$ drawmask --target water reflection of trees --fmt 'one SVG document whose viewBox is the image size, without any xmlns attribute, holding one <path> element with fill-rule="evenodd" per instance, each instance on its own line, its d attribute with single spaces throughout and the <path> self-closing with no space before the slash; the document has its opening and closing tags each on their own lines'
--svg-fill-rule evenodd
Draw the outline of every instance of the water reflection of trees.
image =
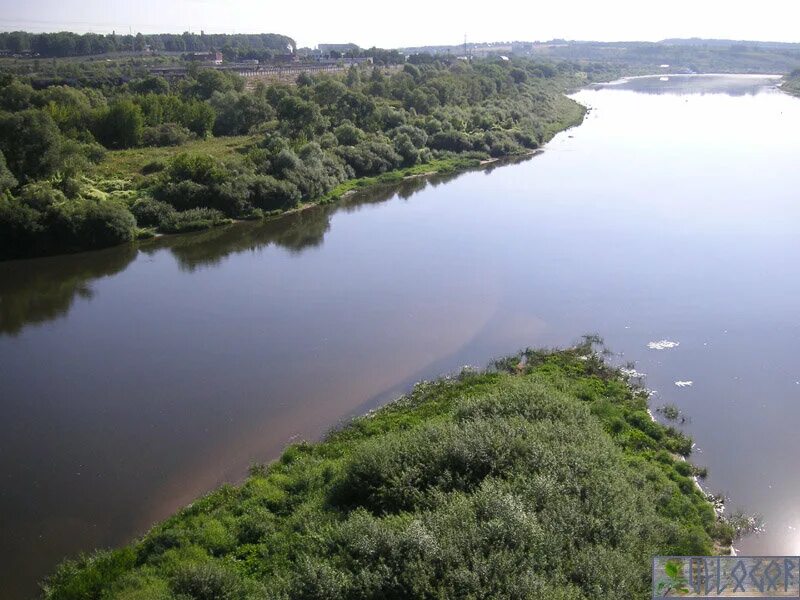
<svg viewBox="0 0 800 600">
<path fill-rule="evenodd" d="M 437 186 L 456 178 L 457 174 L 413 178 L 360 192 L 331 205 L 316 206 L 269 221 L 237 224 L 197 233 L 158 238 L 141 244 L 122 246 L 101 251 L 47 258 L 0 263 L 0 335 L 16 335 L 29 325 L 43 323 L 66 316 L 77 298 L 91 299 L 95 293 L 91 286 L 95 280 L 122 272 L 135 258 L 140 250 L 149 255 L 166 249 L 176 258 L 181 269 L 188 271 L 218 265 L 229 255 L 258 250 L 272 244 L 296 254 L 321 245 L 330 228 L 332 215 L 338 211 L 351 212 L 397 197 L 407 199 L 429 186 Z"/>
<path fill-rule="evenodd" d="M 669 80 L 661 81 L 659 76 L 634 78 L 621 83 L 609 84 L 599 84 L 597 88 L 604 89 L 632 91 L 650 95 L 696 95 L 719 94 L 731 96 L 753 96 L 775 87 L 776 81 L 768 78 L 754 78 L 692 75 L 665 75 Z"/>
<path fill-rule="evenodd" d="M 330 226 L 330 215 L 333 207 L 314 207 L 273 221 L 235 224 L 194 234 L 173 236 L 160 239 L 141 247 L 142 251 L 149 254 L 166 248 L 173 254 L 182 270 L 193 271 L 199 268 L 219 265 L 226 258 L 231 255 L 260 249 L 272 244 L 286 248 L 293 252 L 300 252 L 305 249 L 320 246 Z"/>
<path fill-rule="evenodd" d="M 128 245 L 102 251 L 40 259 L 0 263 L 0 335 L 16 335 L 29 325 L 47 322 L 66 315 L 77 298 L 91 299 L 95 293 L 90 284 L 97 279 L 113 275 L 125 269 L 137 255 L 135 247 Z"/>
<path fill-rule="evenodd" d="M 292 253 L 301 253 L 306 250 L 321 246 L 329 229 L 332 215 L 338 212 L 354 212 L 368 205 L 378 204 L 396 197 L 407 199 L 428 186 L 435 186 L 451 180 L 458 175 L 452 175 L 412 178 L 400 182 L 363 191 L 346 198 L 335 204 L 316 206 L 264 222 L 242 223 L 193 234 L 167 237 L 155 240 L 141 247 L 142 252 L 151 253 L 166 248 L 175 256 L 181 269 L 189 271 L 204 267 L 216 266 L 230 255 L 257 250 L 272 245 L 283 248 Z"/>
</svg>

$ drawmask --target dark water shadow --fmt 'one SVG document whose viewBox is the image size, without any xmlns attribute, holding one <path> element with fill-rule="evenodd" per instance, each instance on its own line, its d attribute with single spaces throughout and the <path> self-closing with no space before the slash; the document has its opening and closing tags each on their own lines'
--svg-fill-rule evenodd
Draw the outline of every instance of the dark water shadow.
<svg viewBox="0 0 800 600">
<path fill-rule="evenodd" d="M 382 185 L 358 192 L 333 204 L 314 206 L 273 219 L 259 222 L 243 222 L 198 233 L 158 238 L 142 245 L 141 250 L 149 255 L 166 249 L 175 257 L 181 269 L 188 272 L 201 268 L 218 266 L 229 256 L 246 252 L 252 252 L 274 245 L 296 254 L 322 246 L 325 236 L 330 229 L 332 216 L 339 212 L 350 213 L 397 198 L 406 200 L 427 188 L 442 185 L 464 174 L 460 173 L 409 178 L 397 183 Z M 493 163 L 492 168 L 501 163 Z"/>
<path fill-rule="evenodd" d="M 220 266 L 227 257 L 246 252 L 254 252 L 273 245 L 297 254 L 322 246 L 325 237 L 331 226 L 331 217 L 338 212 L 349 213 L 396 198 L 406 200 L 425 189 L 442 185 L 470 171 L 411 178 L 358 192 L 334 204 L 320 205 L 265 221 L 238 223 L 201 232 L 161 237 L 136 244 L 115 247 L 100 251 L 0 263 L 0 336 L 16 336 L 28 326 L 46 323 L 66 316 L 77 300 L 91 300 L 95 294 L 92 282 L 121 273 L 142 253 L 151 256 L 166 249 L 174 256 L 180 269 L 187 272 Z M 500 166 L 517 163 L 532 157 L 527 156 L 501 160 L 479 168 L 488 174 Z"/>
<path fill-rule="evenodd" d="M 112 249 L 80 254 L 0 263 L 0 335 L 17 336 L 26 326 L 44 323 L 66 316 L 77 299 L 91 300 L 95 293 L 92 287 L 93 281 L 120 273 L 132 263 L 139 251 L 133 246 L 127 245 Z"/>
</svg>

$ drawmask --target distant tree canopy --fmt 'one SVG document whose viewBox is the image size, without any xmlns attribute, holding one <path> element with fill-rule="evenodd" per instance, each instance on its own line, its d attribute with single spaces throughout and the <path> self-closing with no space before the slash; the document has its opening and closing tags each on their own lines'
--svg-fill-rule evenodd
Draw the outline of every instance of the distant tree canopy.
<svg viewBox="0 0 800 600">
<path fill-rule="evenodd" d="M 46 57 L 66 57 L 96 55 L 117 52 L 141 51 L 148 47 L 153 51 L 183 52 L 202 51 L 227 48 L 234 51 L 250 52 L 271 51 L 279 54 L 296 47 L 295 41 L 287 36 L 275 34 L 197 34 L 186 32 L 182 34 L 144 34 L 128 35 L 61 32 L 53 33 L 31 33 L 22 31 L 0 32 L 0 49 L 13 53 L 31 53 Z"/>
</svg>

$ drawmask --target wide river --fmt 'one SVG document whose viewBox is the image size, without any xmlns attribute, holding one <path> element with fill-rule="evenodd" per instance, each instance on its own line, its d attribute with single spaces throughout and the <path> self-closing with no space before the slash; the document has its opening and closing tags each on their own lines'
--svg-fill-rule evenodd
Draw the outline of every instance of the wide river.
<svg viewBox="0 0 800 600">
<path fill-rule="evenodd" d="M 332 207 L 319 207 L 269 223 L 247 224 L 94 253 L 0 264 L 0 597 L 30 597 L 38 579 L 67 554 L 126 542 L 181 506 L 223 482 L 241 480 L 251 462 L 271 460 L 293 439 L 314 439 L 349 415 L 360 413 L 407 390 L 411 384 L 529 346 L 566 345 L 596 331 L 623 360 L 634 360 L 655 391 L 654 404 L 675 403 L 691 418 L 684 428 L 696 439 L 695 461 L 709 467 L 708 488 L 730 495 L 732 506 L 763 514 L 767 532 L 739 544 L 747 553 L 800 554 L 800 359 L 800 101 L 777 91 L 774 80 L 750 77 L 673 77 L 644 79 L 579 92 L 574 98 L 592 108 L 584 125 L 559 135 L 540 155 L 522 162 L 431 181 L 415 180 Z M 658 351 L 647 344 L 665 339 L 680 345 Z"/>
</svg>

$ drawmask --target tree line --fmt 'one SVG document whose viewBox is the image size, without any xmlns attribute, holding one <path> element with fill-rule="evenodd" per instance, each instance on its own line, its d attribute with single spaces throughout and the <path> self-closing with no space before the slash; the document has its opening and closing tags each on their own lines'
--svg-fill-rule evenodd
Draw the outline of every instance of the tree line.
<svg viewBox="0 0 800 600">
<path fill-rule="evenodd" d="M 211 226 L 233 219 L 256 218 L 325 198 L 349 180 L 376 176 L 430 162 L 469 158 L 474 160 L 520 153 L 537 147 L 553 133 L 580 118 L 579 108 L 560 93 L 577 66 L 566 63 L 544 66 L 534 62 L 485 61 L 473 64 L 443 59 L 427 64 L 407 64 L 399 71 L 353 68 L 343 76 L 301 76 L 296 85 L 260 85 L 245 91 L 243 79 L 235 74 L 203 68 L 172 84 L 159 76 L 143 75 L 122 85 L 85 88 L 58 85 L 36 90 L 25 79 L 6 74 L 0 84 L 0 258 L 21 257 L 105 247 L 157 232 L 178 232 Z M 142 147 L 173 147 L 169 160 L 151 160 L 132 178 L 102 178 L 96 166 L 110 159 L 109 151 Z M 217 158 L 201 151 L 182 151 L 181 147 L 202 148 L 201 141 L 216 137 L 249 135 L 244 150 Z"/>
<path fill-rule="evenodd" d="M 114 33 L 106 34 L 61 32 L 49 33 L 31 33 L 23 31 L 0 32 L 0 50 L 16 54 L 28 53 L 37 54 L 43 57 L 70 57 L 96 55 L 118 52 L 142 51 L 148 48 L 153 51 L 182 52 L 205 51 L 225 48 L 284 53 L 296 47 L 295 41 L 288 36 L 276 34 L 213 34 L 185 32 L 181 34 L 144 34 L 140 33 L 123 35 Z"/>
</svg>

